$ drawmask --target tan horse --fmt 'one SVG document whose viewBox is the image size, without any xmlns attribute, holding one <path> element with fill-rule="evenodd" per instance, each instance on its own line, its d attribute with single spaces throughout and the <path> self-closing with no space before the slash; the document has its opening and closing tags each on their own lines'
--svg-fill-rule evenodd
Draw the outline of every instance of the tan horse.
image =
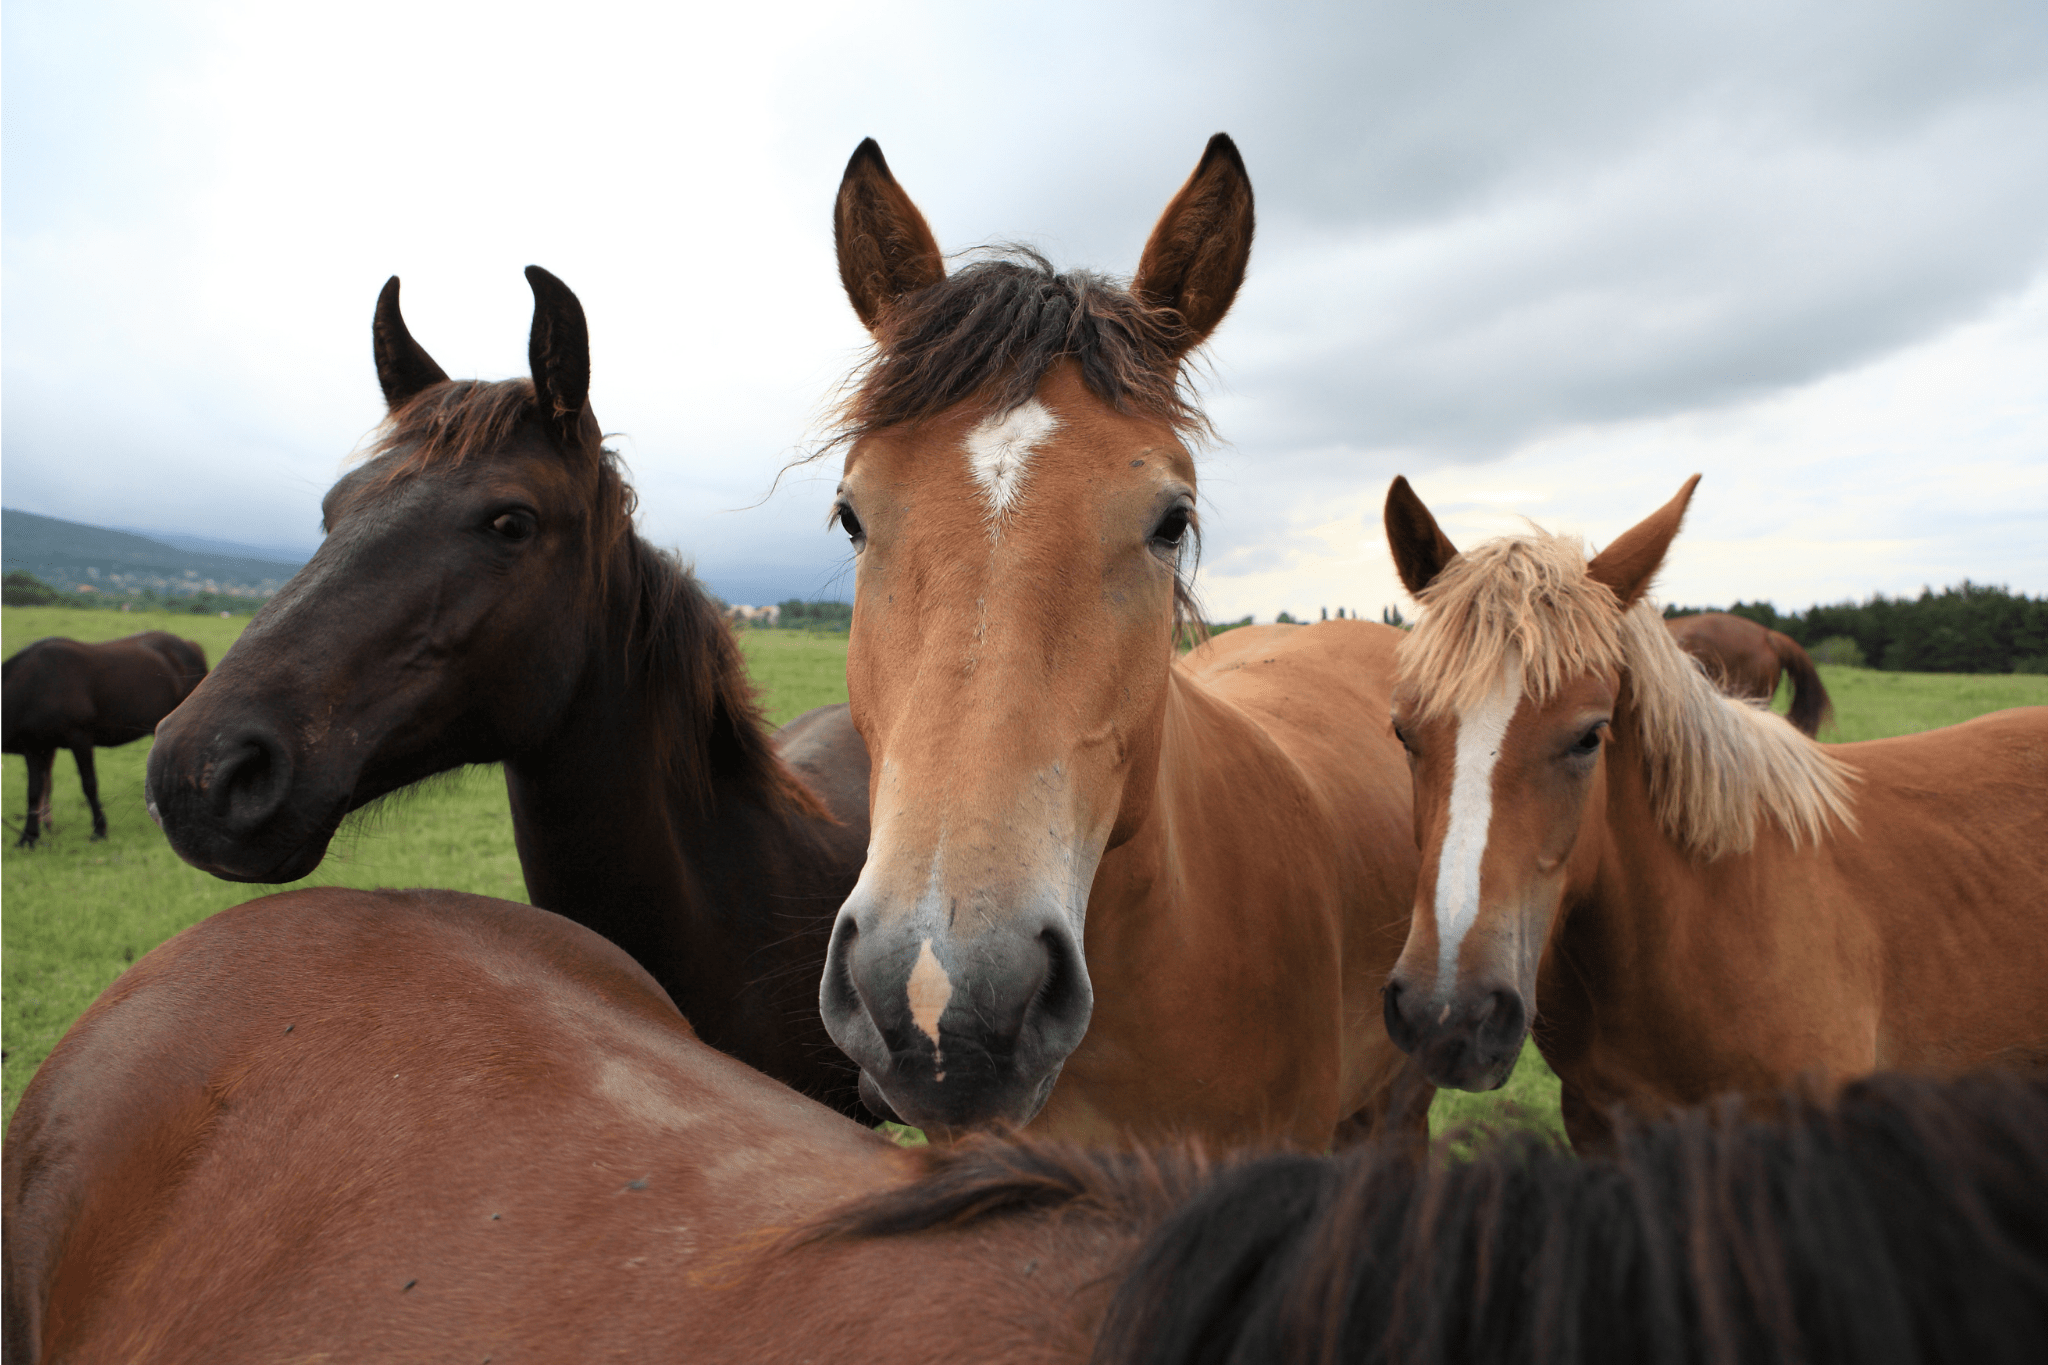
<svg viewBox="0 0 2048 1365">
<path fill-rule="evenodd" d="M 1803 733 L 1813 737 L 1831 715 L 1832 705 L 1815 665 L 1804 649 L 1788 636 L 1743 617 L 1721 612 L 1705 612 L 1665 620 L 1665 625 L 1682 648 L 1701 662 L 1711 676 L 1728 695 L 1772 702 L 1783 672 L 1792 676 L 1793 696 L 1786 719 Z"/>
<path fill-rule="evenodd" d="M 1613 1104 L 1656 1110 L 1730 1089 L 1765 1090 L 1806 1072 L 1843 1077 L 1883 1067 L 1951 1071 L 1995 1061 L 2036 1065 L 2048 1059 L 2048 708 L 2017 709 L 1916 736 L 1823 748 L 1758 706 L 1722 696 L 1672 639 L 1644 594 L 1678 528 L 1697 480 L 1588 563 L 1578 541 L 1534 532 L 1458 553 L 1404 479 L 1393 483 L 1385 518 L 1397 568 L 1426 613 L 1403 647 L 1393 721 L 1411 756 L 1422 863 L 1408 945 L 1386 989 L 1387 1028 L 1440 1085 L 1486 1090 L 1505 1080 L 1540 1001 L 1535 1040 L 1563 1082 L 1563 1116 L 1575 1144 L 1603 1141 Z"/>
<path fill-rule="evenodd" d="M 1234 144 L 1219 134 L 1154 230 L 1129 289 L 1090 274 L 1056 274 L 1027 252 L 947 272 L 928 226 L 869 141 L 851 158 L 836 206 L 841 278 L 877 346 L 849 401 L 837 515 L 858 553 L 848 675 L 853 715 L 873 758 L 869 861 L 835 928 L 821 995 L 828 1030 L 859 1066 L 869 1105 L 927 1127 L 1039 1118 L 1036 1130 L 1090 1142 L 1185 1130 L 1229 1142 L 1278 1137 L 1321 1148 L 1346 1120 L 1422 1123 L 1427 1086 L 1390 1094 L 1403 1062 L 1379 1024 L 1376 994 L 1398 952 L 1415 873 L 1406 772 L 1384 725 L 1398 632 L 1353 621 L 1235 631 L 1175 662 L 1195 529 L 1196 472 L 1187 445 L 1205 426 L 1182 387 L 1182 363 L 1222 319 L 1244 275 L 1253 227 L 1251 187 Z"/>
</svg>

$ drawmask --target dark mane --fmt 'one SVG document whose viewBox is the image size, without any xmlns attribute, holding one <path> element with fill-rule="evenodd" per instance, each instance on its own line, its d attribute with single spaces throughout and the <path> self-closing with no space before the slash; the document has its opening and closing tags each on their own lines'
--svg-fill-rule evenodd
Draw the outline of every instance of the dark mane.
<svg viewBox="0 0 2048 1365">
<path fill-rule="evenodd" d="M 1333 1160 L 1282 1156 L 1228 1168 L 1152 1234 L 1112 1303 L 1094 1355 L 1097 1362 L 1605 1362 L 1859 1362 L 2035 1360 L 2048 1336 L 2048 1083 L 1998 1073 L 1945 1084 L 1886 1075 L 1851 1085 L 1833 1105 L 1788 1099 L 1780 1118 L 1751 1118 L 1735 1100 L 1625 1132 L 1615 1159 L 1582 1162 L 1531 1141 L 1419 1175 L 1396 1154 L 1368 1148 Z"/>
<path fill-rule="evenodd" d="M 964 402 L 980 401 L 992 414 L 1006 412 L 1029 400 L 1048 370 L 1060 360 L 1073 360 L 1092 393 L 1122 412 L 1139 412 L 1165 420 L 1185 438 L 1208 435 L 1208 424 L 1185 384 L 1186 328 L 1177 311 L 1148 306 L 1117 281 L 1084 270 L 1057 274 L 1036 250 L 1014 245 L 897 301 L 883 320 L 869 358 L 853 378 L 831 446 L 851 442 L 885 427 L 924 420 Z"/>
<path fill-rule="evenodd" d="M 629 607 L 621 646 L 643 692 L 664 770 L 708 814 L 722 783 L 757 793 L 772 809 L 824 818 L 818 799 L 778 758 L 740 650 L 715 602 L 674 556 L 647 543 L 633 527 L 638 497 L 586 408 L 581 428 L 584 449 L 564 454 L 582 457 L 596 477 L 588 501 L 590 573 L 601 601 L 618 597 Z M 382 477 L 388 483 L 494 456 L 505 448 L 522 424 L 538 418 L 536 392 L 530 378 L 448 381 L 432 385 L 393 412 L 380 430 L 367 458 L 389 460 Z M 592 629 L 602 629 L 613 613 L 593 613 Z"/>
</svg>

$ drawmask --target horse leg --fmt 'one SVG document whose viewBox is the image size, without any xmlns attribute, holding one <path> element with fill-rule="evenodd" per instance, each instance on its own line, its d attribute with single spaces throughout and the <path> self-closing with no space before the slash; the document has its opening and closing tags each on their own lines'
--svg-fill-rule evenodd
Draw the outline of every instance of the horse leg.
<svg viewBox="0 0 2048 1365">
<path fill-rule="evenodd" d="M 104 839 L 107 834 L 107 822 L 98 796 L 93 744 L 87 743 L 73 747 L 72 751 L 78 770 L 80 781 L 91 811 L 93 820 L 93 832 L 90 838 L 95 841 Z"/>
<path fill-rule="evenodd" d="M 1592 1104 L 1568 1081 L 1561 1081 L 1560 1114 L 1568 1138 L 1575 1153 L 1582 1156 L 1603 1154 L 1613 1150 L 1614 1126 L 1611 1113 Z"/>
<path fill-rule="evenodd" d="M 48 824 L 48 805 L 55 754 L 55 750 L 39 750 L 26 753 L 28 772 L 27 811 L 22 833 L 16 847 L 35 847 L 44 826 Z"/>
<path fill-rule="evenodd" d="M 1429 1145 L 1429 1112 L 1436 1092 L 1413 1057 L 1405 1057 L 1396 1073 L 1368 1104 L 1338 1123 L 1333 1140 L 1334 1149 L 1341 1150 L 1365 1141 L 1377 1141 L 1403 1151 L 1418 1164 L 1426 1159 Z"/>
</svg>

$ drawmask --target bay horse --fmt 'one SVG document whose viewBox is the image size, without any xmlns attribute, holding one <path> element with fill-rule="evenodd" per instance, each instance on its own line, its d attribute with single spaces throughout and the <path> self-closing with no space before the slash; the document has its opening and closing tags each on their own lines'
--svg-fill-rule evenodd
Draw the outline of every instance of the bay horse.
<svg viewBox="0 0 2048 1365">
<path fill-rule="evenodd" d="M 5 710 L 0 752 L 25 755 L 28 766 L 27 814 L 17 847 L 34 847 L 50 821 L 51 788 L 56 751 L 71 751 L 92 816 L 92 840 L 104 839 L 109 828 L 98 794 L 94 748 L 122 746 L 149 735 L 192 691 L 208 671 L 203 646 L 165 631 L 149 631 L 103 642 L 89 643 L 54 636 L 33 642 L 0 664 L 0 710 Z"/>
<path fill-rule="evenodd" d="M 2048 1084 L 1995 1074 L 1945 1084 L 1888 1076 L 1852 1085 L 1828 1104 L 1794 1095 L 1764 1118 L 1735 1103 L 1626 1128 L 1613 1161 L 1577 1161 L 1531 1143 L 1419 1171 L 1398 1146 L 1213 1159 L 1188 1144 L 1137 1152 L 988 1138 L 907 1152 L 701 1043 L 646 971 L 597 935 L 544 910 L 457 893 L 316 889 L 274 895 L 218 914 L 146 954 L 81 1017 L 27 1087 L 0 1160 L 0 1269 L 7 1360 L 261 1361 L 306 1358 L 844 1360 L 1033 1362 L 1362 1361 L 2032 1361 L 2048 1321 Z"/>
<path fill-rule="evenodd" d="M 853 1072 L 825 1035 L 814 1002 L 832 917 L 854 883 L 866 845 L 867 756 L 842 707 L 822 708 L 769 735 L 732 634 L 695 578 L 633 529 L 634 497 L 591 412 L 587 320 L 572 291 L 535 266 L 529 379 L 453 382 L 405 328 L 395 276 L 378 299 L 372 349 L 390 415 L 369 457 L 342 478 L 323 500 L 325 538 L 317 554 L 262 610 L 182 712 L 161 730 L 149 767 L 149 799 L 174 849 L 192 864 L 226 879 L 283 883 L 313 871 L 345 815 L 386 794 L 461 765 L 503 762 L 521 868 L 532 901 L 600 932 L 646 967 L 708 1040 L 802 1090 L 854 1110 Z"/>
<path fill-rule="evenodd" d="M 1458 552 L 1403 478 L 1388 493 L 1385 522 L 1396 565 L 1425 614 L 1403 645 L 1391 721 L 1411 757 L 1422 866 L 1407 945 L 1385 989 L 1386 1028 L 1439 1085 L 1483 1091 L 1503 1083 L 1529 1030 L 1562 1083 L 1563 1120 L 1575 1145 L 1600 1145 L 1616 1104 L 1656 1112 L 1728 1090 L 1767 1091 L 1809 1072 L 1841 1079 L 1881 1068 L 1951 1072 L 1995 1062 L 2032 1066 L 2048 1062 L 2048 708 L 2019 708 L 1924 734 L 1837 746 L 1821 746 L 1755 704 L 1722 696 L 1675 642 L 1644 594 L 1678 529 L 1698 479 L 1588 562 L 1578 540 L 1536 532 Z"/>
<path fill-rule="evenodd" d="M 1716 611 L 1665 619 L 1665 625 L 1683 650 L 1699 659 L 1722 690 L 1732 696 L 1761 700 L 1768 705 L 1776 695 L 1782 671 L 1792 678 L 1793 696 L 1786 720 L 1811 738 L 1831 716 L 1833 706 L 1815 665 L 1804 649 L 1787 635 L 1740 616 Z"/>
<path fill-rule="evenodd" d="M 840 277 L 875 349 L 850 390 L 837 442 L 847 449 L 834 512 L 857 557 L 847 676 L 853 717 L 872 755 L 870 856 L 834 928 L 820 999 L 830 1033 L 859 1067 L 870 1108 L 930 1129 L 1035 1119 L 1039 1132 L 1093 1142 L 1189 1131 L 1226 1142 L 1284 1138 L 1320 1150 L 1338 1133 L 1392 1123 L 1420 1134 L 1429 1096 L 1378 1023 L 1376 994 L 1398 953 L 1416 866 L 1402 753 L 1380 725 L 1393 686 L 1395 629 L 1349 621 L 1235 630 L 1176 659 L 1197 535 L 1192 442 L 1207 426 L 1184 383 L 1187 359 L 1222 320 L 1245 274 L 1254 224 L 1251 186 L 1235 144 L 1219 133 L 1156 225 L 1128 288 L 1087 272 L 1057 274 L 1036 254 L 1019 250 L 948 273 L 930 229 L 870 139 L 849 160 L 834 212 Z"/>
</svg>

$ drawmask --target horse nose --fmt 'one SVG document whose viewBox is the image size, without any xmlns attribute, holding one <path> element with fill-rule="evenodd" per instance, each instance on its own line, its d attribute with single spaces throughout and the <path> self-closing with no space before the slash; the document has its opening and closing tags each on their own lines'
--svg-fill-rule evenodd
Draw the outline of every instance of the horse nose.
<svg viewBox="0 0 2048 1365">
<path fill-rule="evenodd" d="M 291 791 L 292 761 L 286 746 L 267 730 L 252 726 L 220 744 L 210 775 L 202 779 L 208 809 L 226 831 L 236 837 L 246 837 L 263 828 L 275 817 Z"/>
<path fill-rule="evenodd" d="M 1431 1082 L 1439 1087 L 1484 1091 L 1504 1084 L 1528 1031 L 1529 1010 L 1522 992 L 1510 985 L 1480 983 L 1443 993 L 1418 991 L 1397 972 L 1382 989 L 1383 1016 L 1389 1037 L 1401 1051 L 1416 1057 Z"/>
<path fill-rule="evenodd" d="M 1043 1102 L 1061 1065 L 1085 1033 L 1092 1010 L 1092 993 L 1079 940 L 1057 909 L 1010 918 L 971 938 L 953 935 L 942 928 L 876 925 L 877 907 L 850 904 L 842 910 L 828 953 L 820 1000 L 828 1031 L 863 1071 L 863 1094 L 873 1089 L 903 1121 L 923 1126 L 962 1127 L 999 1120 L 1026 1122 Z"/>
</svg>

